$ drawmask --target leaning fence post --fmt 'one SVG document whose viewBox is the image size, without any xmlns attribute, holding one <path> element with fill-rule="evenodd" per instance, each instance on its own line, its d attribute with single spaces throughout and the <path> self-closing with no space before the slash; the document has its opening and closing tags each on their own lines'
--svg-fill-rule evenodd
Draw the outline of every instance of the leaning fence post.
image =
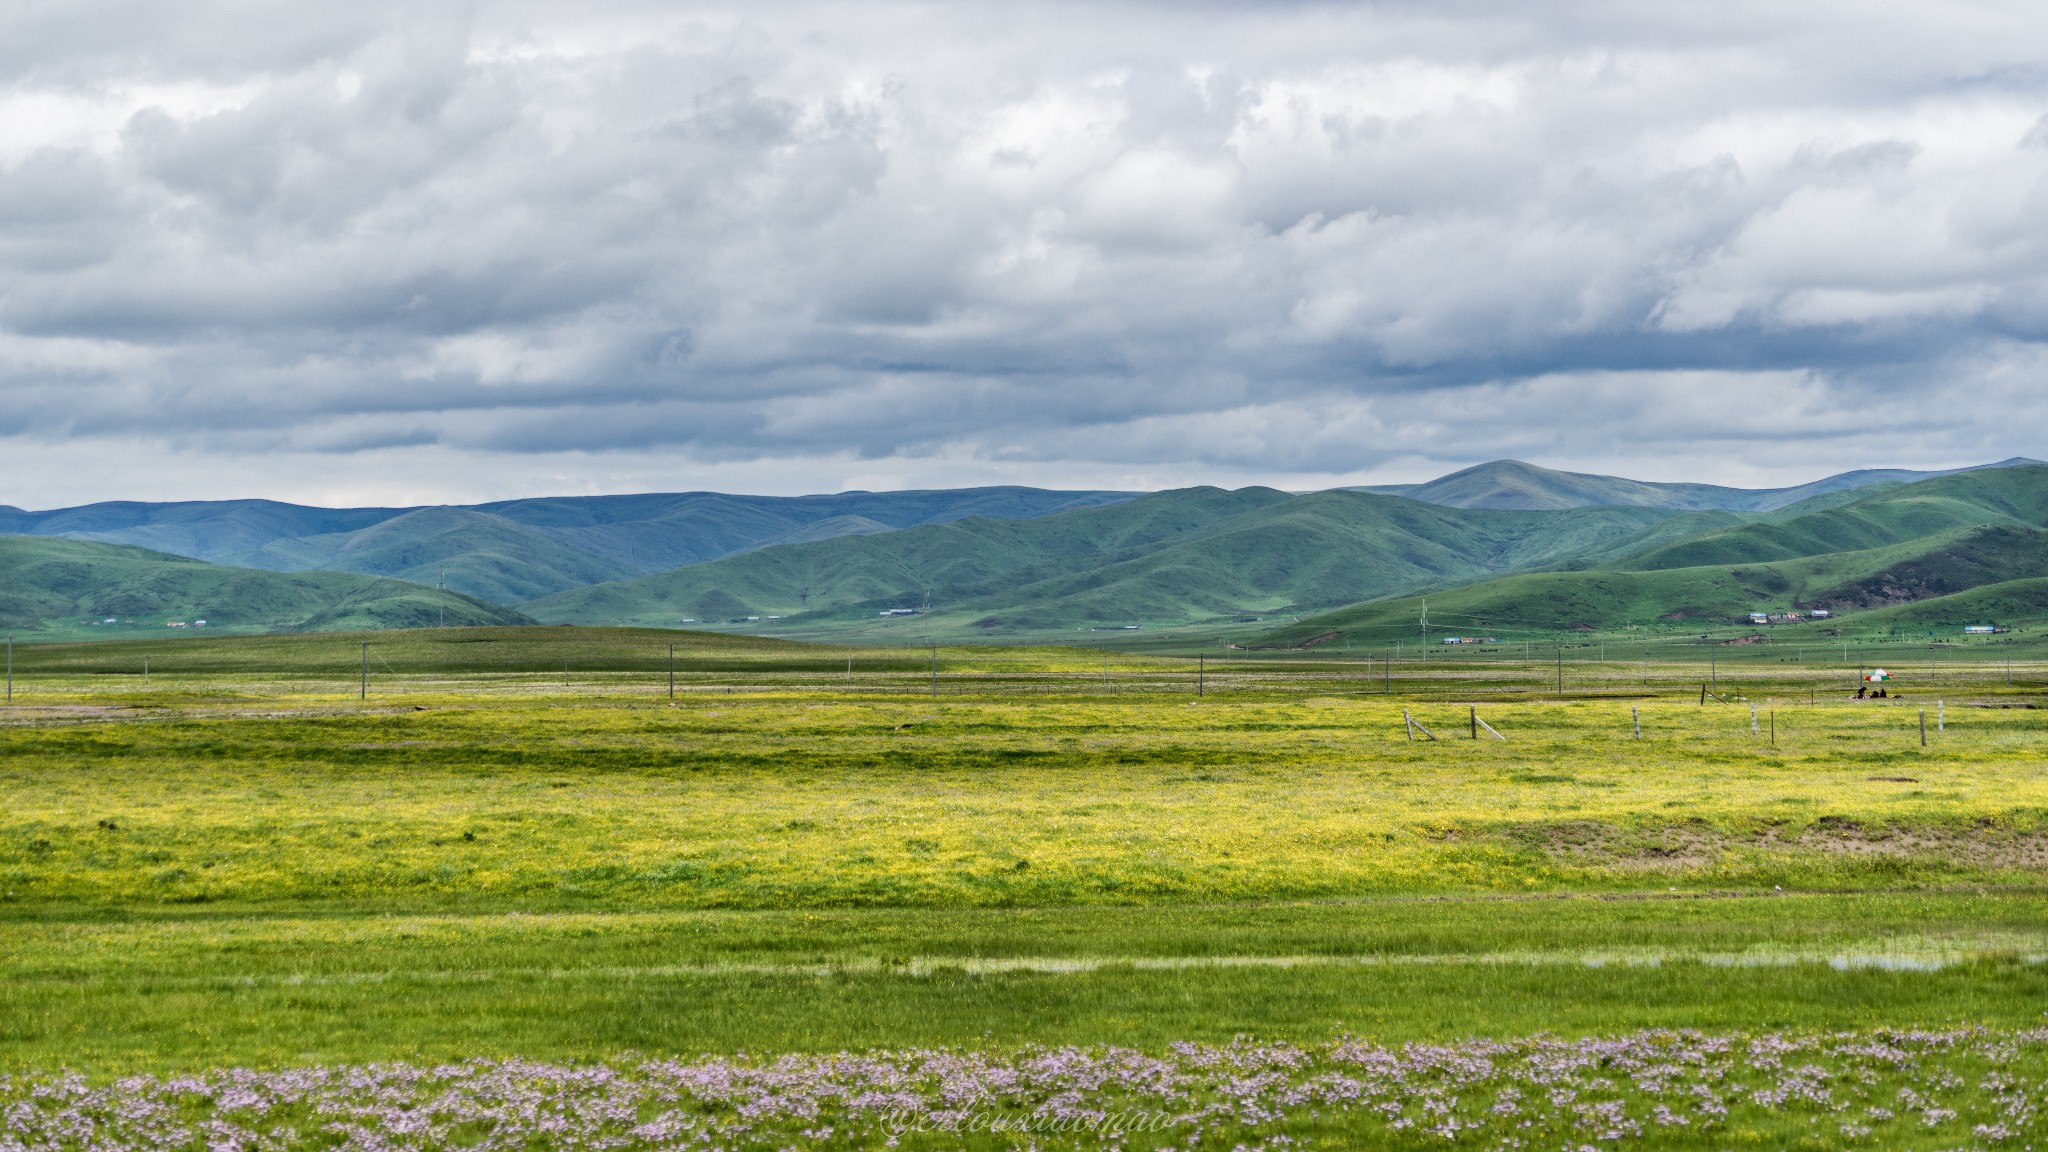
<svg viewBox="0 0 2048 1152">
<path fill-rule="evenodd" d="M 1631 705 L 1632 722 L 1634 731 L 1634 738 L 1641 739 L 1641 728 L 1639 710 L 1638 706 Z"/>
<path fill-rule="evenodd" d="M 1919 719 L 1919 727 L 1920 743 L 1923 748 L 1927 746 L 1926 720 L 1925 709 L 1921 708 L 1918 713 Z"/>
<path fill-rule="evenodd" d="M 1476 741 L 1478 728 L 1478 719 L 1476 715 L 1476 704 L 1470 707 L 1470 738 Z"/>
<path fill-rule="evenodd" d="M 1752 736 L 1759 734 L 1757 709 L 1755 704 L 1752 701 L 1751 713 Z"/>
</svg>

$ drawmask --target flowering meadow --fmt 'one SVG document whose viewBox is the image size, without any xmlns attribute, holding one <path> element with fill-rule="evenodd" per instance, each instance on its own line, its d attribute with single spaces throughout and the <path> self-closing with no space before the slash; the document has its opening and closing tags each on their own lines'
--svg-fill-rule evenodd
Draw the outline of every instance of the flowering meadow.
<svg viewBox="0 0 2048 1152">
<path fill-rule="evenodd" d="M 1499 703 L 1479 714 L 1509 739 L 1468 739 L 1466 708 L 1335 693 L 1344 682 L 1302 678 L 1314 696 L 1234 689 L 1204 698 L 1131 692 L 1024 699 L 993 689 L 932 700 L 785 687 L 669 702 L 646 686 L 578 684 L 560 696 L 387 686 L 385 701 L 259 698 L 68 714 L 0 728 L 0 907 L 500 901 L 506 906 L 770 908 L 1023 906 L 1319 898 L 1448 891 L 1541 892 L 1716 886 L 1825 888 L 2028 881 L 2048 862 L 2048 739 L 2027 710 L 1959 708 L 1923 752 L 1910 713 L 1835 705 L 1778 707 L 1771 734 L 1752 734 L 1747 707 L 1605 701 Z M 1404 712 L 1447 738 L 1406 740 Z"/>
<path fill-rule="evenodd" d="M 146 689 L 92 670 L 36 674 L 0 723 L 0 1152 L 514 1149 L 1370 1149 L 2032 1149 L 2048 1073 L 2048 732 L 2026 692 L 1981 677 L 1919 736 L 1916 711 L 1820 699 L 1784 674 L 1652 699 L 1633 665 L 1607 698 L 1544 700 L 1456 669 L 1376 695 L 1349 666 L 1207 665 L 1197 681 L 1132 664 L 955 668 L 934 697 L 929 669 L 895 655 L 896 667 L 771 670 L 698 661 L 676 690 L 643 672 L 447 679 L 431 669 L 362 686 L 263 679 L 261 670 L 155 668 Z M 1438 738 L 1405 736 L 1407 713 Z"/>
<path fill-rule="evenodd" d="M 1008 1053 L 951 1049 L 568 1064 L 507 1060 L 436 1065 L 376 1064 L 134 1077 L 100 1085 L 76 1075 L 0 1077 L 0 1148 L 10 1152 L 182 1149 L 234 1152 L 301 1147 L 386 1152 L 408 1149 L 769 1149 L 819 1147 L 1021 1147 L 1051 1149 L 1426 1147 L 1609 1149 L 1769 1143 L 1774 1147 L 2031 1148 L 2048 1094 L 2048 1029 L 1964 1029 L 1820 1033 L 1649 1031 L 1592 1039 L 1527 1038 L 1386 1047 L 1352 1039 L 1311 1047 L 1243 1040 L 1220 1046 L 1176 1044 L 1160 1055 L 1116 1047 L 1034 1048 Z"/>
</svg>

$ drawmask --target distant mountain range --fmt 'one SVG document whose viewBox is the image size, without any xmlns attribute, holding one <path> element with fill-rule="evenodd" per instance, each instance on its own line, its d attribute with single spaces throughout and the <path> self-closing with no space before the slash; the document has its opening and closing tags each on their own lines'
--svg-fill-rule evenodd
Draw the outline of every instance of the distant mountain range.
<svg viewBox="0 0 2048 1152">
<path fill-rule="evenodd" d="M 124 544 L 225 564 L 284 572 L 323 570 L 387 576 L 458 590 L 497 603 L 514 605 L 562 590 L 638 576 L 778 544 L 886 532 L 971 517 L 1019 519 L 1131 499 L 1135 493 L 993 487 L 957 490 L 847 493 L 789 498 L 697 493 L 523 499 L 469 506 L 327 509 L 256 500 L 161 503 L 111 502 L 34 513 L 0 505 L 0 532 Z"/>
<path fill-rule="evenodd" d="M 1158 493 L 1109 507 L 1075 510 L 1026 521 L 965 520 L 881 535 L 765 549 L 651 576 L 556 594 L 525 606 L 539 620 L 566 623 L 726 622 L 749 615 L 838 614 L 865 620 L 889 609 L 937 605 L 950 614 L 969 613 L 982 630 L 1005 633 L 1114 623 L 1211 619 L 1296 605 L 1332 605 L 1557 562 L 1641 535 L 1673 513 L 1644 509 L 1594 508 L 1547 512 L 1450 509 L 1358 492 L 1333 491 L 1297 496 L 1266 488 L 1197 488 Z"/>
<path fill-rule="evenodd" d="M 1532 510 L 1606 506 L 1625 506 L 1679 510 L 1772 511 L 1823 495 L 1885 483 L 1908 483 L 1980 469 L 2040 465 L 2041 461 L 2016 457 L 1994 464 L 1944 471 L 1875 469 L 1847 472 L 1798 486 L 1773 489 L 1744 489 L 1692 483 L 1662 483 L 1552 470 L 1514 460 L 1496 461 L 1461 470 L 1422 484 L 1369 486 L 1357 490 L 1398 496 L 1451 507 Z"/>
<path fill-rule="evenodd" d="M 528 621 L 758 629 L 872 641 L 914 629 L 921 635 L 1023 639 L 1090 628 L 1226 627 L 1280 614 L 1305 617 L 1301 627 L 1364 637 L 1409 608 L 1401 598 L 1428 592 L 1442 618 L 1538 629 L 1719 618 L 1774 597 L 1869 613 L 2039 576 L 2034 531 L 2048 526 L 2048 465 L 2017 459 L 1952 473 L 1861 470 L 1782 490 L 1648 483 L 1496 461 L 1421 485 L 1290 494 L 1267 488 L 1198 488 L 1155 493 L 998 488 L 777 498 L 701 493 L 535 499 L 456 507 L 321 509 L 264 501 L 102 504 L 40 512 L 0 507 L 0 621 L 20 630 L 81 629 L 89 619 L 195 613 L 241 628 L 308 628 Z M 1269 640 L 1288 647 L 1311 635 L 1288 625 Z"/>
</svg>

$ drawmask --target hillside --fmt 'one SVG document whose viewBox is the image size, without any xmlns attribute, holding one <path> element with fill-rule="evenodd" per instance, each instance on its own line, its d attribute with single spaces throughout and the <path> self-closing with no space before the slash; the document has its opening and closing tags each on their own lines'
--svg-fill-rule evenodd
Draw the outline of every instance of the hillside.
<svg viewBox="0 0 2048 1152">
<path fill-rule="evenodd" d="M 1868 469 L 1839 474 L 1806 484 L 1779 489 L 1743 489 L 1706 484 L 1645 482 L 1610 476 L 1557 471 L 1509 459 L 1474 466 L 1419 485 L 1376 486 L 1365 490 L 1451 507 L 1532 510 L 1604 506 L 1627 506 L 1689 511 L 1769 512 L 1818 496 L 1885 483 L 1908 483 L 1956 473 L 1884 469 Z M 2041 462 L 2017 458 L 1981 467 L 1991 469 L 2036 464 Z"/>
<path fill-rule="evenodd" d="M 2048 621 L 2048 576 L 1993 583 L 1948 595 L 1874 611 L 1856 618 L 1860 627 L 1869 631 L 1898 629 L 1955 628 L 1973 624 L 1995 624 L 2011 626 L 2017 623 Z"/>
<path fill-rule="evenodd" d="M 246 565 L 281 571 L 331 570 L 383 575 L 435 586 L 445 585 L 500 604 L 516 604 L 558 591 L 638 575 L 636 569 L 569 544 L 548 533 L 486 513 L 457 508 L 428 508 L 410 511 L 355 531 L 275 541 L 238 559 Z"/>
<path fill-rule="evenodd" d="M 1634 558 L 1602 568 L 1520 574 L 1429 593 L 1430 618 L 1437 631 L 1550 632 L 1635 626 L 1702 626 L 1741 621 L 1749 612 L 1825 608 L 1839 616 L 1939 600 L 2048 573 L 2048 466 L 1949 476 L 1878 492 L 1850 504 L 1766 523 L 1750 523 L 1655 547 Z M 1287 647 L 1333 632 L 1362 644 L 1419 634 L 1420 596 L 1359 604 L 1270 631 L 1257 644 Z M 1853 616 L 1860 628 L 1887 616 Z"/>
<path fill-rule="evenodd" d="M 1967 527 L 1999 523 L 2038 526 L 2048 524 L 2048 466 L 2030 465 L 1946 476 L 1901 487 L 1889 487 L 1855 501 L 1802 514 L 1799 506 L 1786 509 L 1780 517 L 1733 526 L 1657 547 L 1617 562 L 1614 567 L 1641 571 L 1770 561 L 1881 547 Z"/>
<path fill-rule="evenodd" d="M 0 532 L 124 544 L 225 564 L 282 572 L 338 571 L 391 577 L 449 588 L 505 605 L 524 604 L 570 590 L 614 583 L 778 546 L 871 536 L 974 519 L 1020 521 L 1129 501 L 1134 493 L 994 487 L 768 498 L 704 492 L 520 499 L 463 506 L 325 509 L 261 500 L 162 503 L 112 502 L 38 512 L 0 506 Z M 1749 490 L 1698 484 L 1663 484 L 1546 469 L 1516 461 L 1496 461 L 1398 490 L 1415 502 L 1464 511 L 1550 511 L 1604 507 L 1686 512 L 1690 520 L 1650 522 L 1558 562 L 1589 568 L 1718 529 L 1734 530 L 1819 494 L 1841 501 L 1929 474 L 1894 470 L 1851 472 L 1789 489 Z M 1264 577 L 1203 592 L 1220 574 L 1213 572 L 1152 585 L 1143 581 L 1087 607 L 1053 609 L 1053 618 L 1121 617 L 1154 601 L 1166 616 L 1237 610 L 1250 604 L 1332 603 L 1358 591 L 1400 585 L 1399 578 L 1333 579 L 1326 588 Z M 808 610 L 802 591 L 822 578 L 805 575 L 792 588 L 795 598 L 729 592 L 705 611 L 746 616 L 742 606 L 764 598 L 775 614 Z M 986 560 L 1013 587 L 1017 569 L 1037 580 L 1057 574 L 1080 577 L 1096 565 L 1060 570 L 1062 551 L 1035 558 Z M 1465 580 L 1505 569 L 1426 561 L 1392 566 L 1414 580 Z M 907 579 L 886 556 L 867 561 L 866 597 L 899 595 Z M 1882 536 L 1866 533 L 1839 546 L 1873 546 Z M 1676 554 L 1672 563 L 1721 562 Z M 912 573 L 907 581 L 920 589 L 930 579 Z"/>
<path fill-rule="evenodd" d="M 142 628 L 161 634 L 167 622 L 204 620 L 209 631 L 326 630 L 531 623 L 523 614 L 459 594 L 391 579 L 344 573 L 279 573 L 222 566 L 129 546 L 31 537 L 0 537 L 0 626 L 16 632 L 92 636 L 132 635 Z"/>
<path fill-rule="evenodd" d="M 930 604 L 949 613 L 972 613 L 987 631 L 1032 631 L 1094 625 L 1196 621 L 1307 604 L 1330 604 L 1548 564 L 1644 531 L 1671 513 L 1619 508 L 1534 512 L 1447 509 L 1396 498 L 1340 490 L 1293 497 L 1271 489 L 1196 488 L 1156 494 L 1109 507 L 1076 510 L 1029 521 L 968 520 L 881 535 L 777 547 L 635 580 L 558 594 L 528 606 L 533 615 L 550 622 L 672 625 L 688 620 L 723 622 L 748 615 L 814 618 L 828 613 L 873 618 L 882 609 Z"/>
<path fill-rule="evenodd" d="M 134 545 L 218 563 L 283 571 L 332 570 L 391 576 L 436 585 L 445 567 L 447 587 L 501 603 L 517 603 L 568 588 L 642 575 L 788 541 L 895 530 L 971 517 L 1026 519 L 1065 509 L 1103 505 L 1131 498 L 1126 493 L 995 487 L 971 489 L 772 497 L 695 493 L 523 499 L 463 507 L 320 509 L 260 500 L 166 503 L 115 502 L 42 512 L 0 507 L 0 532 Z"/>
</svg>

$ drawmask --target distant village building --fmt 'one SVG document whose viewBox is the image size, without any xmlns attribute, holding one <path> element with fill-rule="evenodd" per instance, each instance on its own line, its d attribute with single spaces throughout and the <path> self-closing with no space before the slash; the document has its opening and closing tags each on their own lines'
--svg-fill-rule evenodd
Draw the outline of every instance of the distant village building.
<svg viewBox="0 0 2048 1152">
<path fill-rule="evenodd" d="M 1825 609 L 1811 609 L 1808 614 L 1810 618 L 1817 619 L 1825 619 L 1830 618 L 1830 611 Z"/>
</svg>

